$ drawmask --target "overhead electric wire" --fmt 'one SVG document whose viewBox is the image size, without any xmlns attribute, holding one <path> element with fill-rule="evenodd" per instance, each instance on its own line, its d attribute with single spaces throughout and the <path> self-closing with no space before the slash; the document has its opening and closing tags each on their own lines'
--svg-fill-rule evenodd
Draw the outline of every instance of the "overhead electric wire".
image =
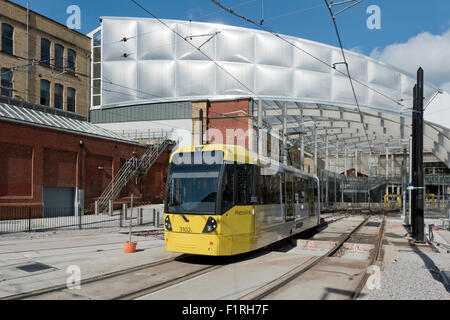
<svg viewBox="0 0 450 320">
<path fill-rule="evenodd" d="M 212 12 L 211 12 L 201 16 L 195 17 L 193 17 L 189 20 L 197 19 L 201 19 L 217 14 L 222 12 L 222 10 L 217 10 Z M 248 4 L 256 2 L 258 0 L 249 0 L 247 1 L 246 1 L 232 5 L 231 8 L 236 8 L 244 6 Z"/>
<path fill-rule="evenodd" d="M 350 82 L 351 87 L 357 108 L 360 115 L 361 121 L 363 125 L 368 144 L 371 151 L 372 151 L 372 147 L 367 130 L 361 110 L 356 92 L 351 75 L 349 67 L 344 50 L 339 30 L 337 24 L 336 20 L 336 16 L 333 14 L 332 7 L 328 4 L 328 0 L 324 0 L 325 3 L 327 7 L 332 18 L 337 37 L 338 41 L 344 61 L 345 66 L 347 71 L 348 78 Z M 364 0 L 362 0 L 356 3 L 357 4 Z"/>
<path fill-rule="evenodd" d="M 269 33 L 292 46 L 298 50 L 309 56 L 315 60 L 325 65 L 339 73 L 347 77 L 346 73 L 339 70 L 325 61 L 315 56 L 309 52 L 295 44 L 269 28 L 254 21 L 254 20 L 247 18 L 232 10 L 226 7 L 219 2 L 215 0 L 209 0 L 224 10 L 235 16 L 248 22 Z M 392 98 L 385 94 L 373 88 L 361 81 L 357 79 L 352 79 L 357 83 L 382 96 L 400 106 L 407 107 L 402 104 L 396 99 Z"/>
<path fill-rule="evenodd" d="M 291 11 L 286 13 L 275 16 L 274 16 L 267 18 L 264 19 L 265 22 L 270 21 L 271 21 L 284 17 L 298 14 L 313 10 L 313 9 L 322 8 L 322 5 L 318 5 L 313 7 L 297 10 Z"/>
<path fill-rule="evenodd" d="M 264 100 L 260 97 L 250 88 L 235 76 L 227 70 L 216 61 L 209 56 L 200 49 L 190 42 L 177 31 L 173 29 L 166 23 L 151 12 L 140 4 L 140 3 L 135 0 L 129 0 L 132 2 L 140 8 L 146 12 L 155 19 L 159 21 L 159 22 L 170 30 L 176 35 L 191 46 L 213 63 L 220 69 L 227 74 L 249 92 L 259 99 L 264 102 Z M 283 114 L 279 112 L 279 116 L 283 117 Z"/>
</svg>

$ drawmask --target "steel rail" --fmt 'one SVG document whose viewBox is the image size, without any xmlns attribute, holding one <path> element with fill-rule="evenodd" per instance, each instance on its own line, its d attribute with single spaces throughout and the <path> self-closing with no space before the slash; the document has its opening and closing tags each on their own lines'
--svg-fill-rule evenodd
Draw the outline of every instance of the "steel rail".
<svg viewBox="0 0 450 320">
<path fill-rule="evenodd" d="M 98 276 L 93 277 L 88 279 L 82 280 L 80 284 L 83 285 L 101 281 L 112 278 L 124 275 L 128 273 L 133 272 L 140 271 L 149 268 L 154 267 L 173 262 L 177 259 L 190 257 L 192 255 L 182 255 L 175 257 L 166 259 L 143 265 L 129 268 L 114 272 Z M 0 298 L 0 300 L 20 300 L 33 297 L 41 296 L 43 295 L 60 291 L 67 289 L 67 284 L 64 284 L 36 290 L 24 293 L 13 295 L 8 296 Z"/>
<path fill-rule="evenodd" d="M 202 275 L 224 267 L 226 264 L 222 265 L 215 265 L 209 266 L 204 268 L 176 278 L 162 283 L 156 284 L 147 288 L 142 289 L 116 297 L 110 300 L 133 300 L 162 290 L 173 286 L 182 282 L 188 281 Z"/>
<path fill-rule="evenodd" d="M 325 259 L 332 256 L 357 232 L 367 223 L 371 216 L 368 216 L 351 232 L 345 236 L 345 238 L 339 242 L 336 246 L 331 249 L 324 255 L 320 257 L 313 259 L 313 261 L 306 266 L 303 264 L 296 267 L 279 278 L 269 283 L 262 287 L 257 289 L 250 293 L 238 299 L 239 300 L 261 300 L 276 291 L 280 289 L 320 263 Z"/>
<path fill-rule="evenodd" d="M 187 281 L 196 277 L 223 267 L 227 264 L 223 264 L 221 265 L 215 265 L 207 267 L 162 283 L 157 284 L 153 286 L 119 296 L 112 300 L 129 300 L 138 298 L 161 290 L 172 286 L 179 283 Z M 82 280 L 80 284 L 84 285 L 101 281 L 125 275 L 128 273 L 135 272 L 173 262 L 180 258 L 184 259 L 193 256 L 185 254 L 172 258 L 166 259 L 143 265 L 129 268 L 94 277 L 88 279 Z M 29 298 L 42 296 L 48 294 L 53 293 L 67 289 L 67 285 L 64 284 L 31 291 L 24 293 L 2 297 L 0 300 L 20 300 Z M 325 222 L 312 229 L 316 231 L 326 226 L 332 224 L 345 218 L 343 217 L 331 221 Z M 63 248 L 59 248 L 43 249 L 48 251 L 51 250 L 67 249 L 67 247 Z M 261 250 L 257 250 L 254 254 L 258 254 Z M 117 243 L 104 244 L 106 245 L 117 244 Z M 305 233 L 312 230 L 309 230 L 302 233 Z M 73 248 L 78 248 L 78 246 L 74 247 Z"/>
<path fill-rule="evenodd" d="M 224 267 L 228 264 L 224 264 L 218 265 L 209 266 L 200 270 L 195 271 L 186 275 L 178 277 L 174 279 L 158 284 L 153 285 L 153 286 L 122 295 L 112 299 L 113 300 L 133 300 L 162 290 L 183 282 L 188 281 L 202 275 L 216 270 Z M 332 224 L 345 218 L 346 217 L 342 217 L 331 221 L 322 223 L 312 230 L 316 231 L 328 225 Z M 251 256 L 259 254 L 260 250 L 256 250 Z M 287 239 L 280 241 L 281 244 Z M 310 231 L 308 230 L 302 233 Z"/>
<path fill-rule="evenodd" d="M 383 220 L 380 228 L 376 245 L 374 254 L 369 265 L 369 266 L 373 266 L 374 265 L 378 262 L 380 257 L 383 244 L 384 233 L 385 231 L 386 217 L 383 217 Z M 352 297 L 353 301 L 354 300 L 358 299 L 367 282 L 369 275 L 366 271 L 361 281 L 354 293 Z"/>
</svg>

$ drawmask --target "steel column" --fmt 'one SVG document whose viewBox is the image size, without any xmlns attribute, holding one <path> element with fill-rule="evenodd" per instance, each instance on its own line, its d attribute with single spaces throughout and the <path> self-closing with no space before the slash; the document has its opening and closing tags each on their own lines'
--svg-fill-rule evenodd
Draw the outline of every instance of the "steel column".
<svg viewBox="0 0 450 320">
<path fill-rule="evenodd" d="M 260 156 L 264 155 L 263 150 L 263 107 L 262 100 L 259 100 L 258 103 L 258 138 L 257 151 L 259 156 Z"/>
<path fill-rule="evenodd" d="M 386 179 L 390 178 L 389 177 L 389 150 L 386 146 Z"/>
<path fill-rule="evenodd" d="M 344 154 L 345 152 L 344 159 L 344 165 L 345 173 L 345 177 L 347 177 L 347 170 L 348 172 L 347 163 L 347 148 L 345 145 L 344 150 Z"/>
<path fill-rule="evenodd" d="M 287 144 L 287 102 L 285 102 L 283 106 L 283 137 L 282 141 L 283 141 L 282 151 L 283 159 L 283 163 L 284 165 L 288 165 L 288 160 L 287 151 L 288 153 Z"/>
<path fill-rule="evenodd" d="M 304 135 L 304 114 L 303 105 L 301 105 L 300 126 L 300 141 L 301 145 L 300 156 L 300 170 L 305 171 L 305 165 L 304 158 L 305 160 L 304 154 L 305 150 Z"/>
<path fill-rule="evenodd" d="M 422 68 L 419 68 L 417 73 L 416 99 L 413 112 L 413 185 L 415 188 L 413 191 L 413 202 L 414 204 L 413 213 L 415 217 L 414 237 L 418 242 L 422 242 L 425 240 L 424 227 L 424 178 L 423 155 L 423 134 L 424 124 L 423 115 L 424 85 L 423 81 L 424 73 Z"/>
<path fill-rule="evenodd" d="M 313 135 L 314 137 L 314 173 L 317 177 L 318 173 L 318 169 L 317 166 L 318 166 L 317 149 L 317 128 L 315 124 L 314 125 Z"/>
<path fill-rule="evenodd" d="M 327 133 L 326 140 L 326 146 L 325 165 L 326 182 L 325 187 L 325 201 L 327 207 L 329 204 L 329 178 L 328 174 L 329 170 L 329 138 Z"/>
</svg>

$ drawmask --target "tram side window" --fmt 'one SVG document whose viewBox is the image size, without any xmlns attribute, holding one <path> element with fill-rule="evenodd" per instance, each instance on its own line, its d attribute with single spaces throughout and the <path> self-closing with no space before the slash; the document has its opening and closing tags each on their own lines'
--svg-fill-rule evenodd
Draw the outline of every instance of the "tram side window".
<svg viewBox="0 0 450 320">
<path fill-rule="evenodd" d="M 228 211 L 234 206 L 234 202 L 235 174 L 235 166 L 229 165 L 227 165 L 225 170 L 224 183 L 223 196 L 223 200 L 222 209 L 224 213 Z"/>
<path fill-rule="evenodd" d="M 259 196 L 260 200 L 260 204 L 264 205 L 266 204 L 270 204 L 270 185 L 267 180 L 268 180 L 268 176 L 263 174 L 264 173 L 262 169 L 260 169 L 260 172 L 258 180 Z"/>
<path fill-rule="evenodd" d="M 300 202 L 301 196 L 301 179 L 297 177 L 294 177 L 294 202 L 297 204 L 302 203 Z"/>
<path fill-rule="evenodd" d="M 251 170 L 249 165 L 236 165 L 237 187 L 237 198 L 236 205 L 251 205 L 251 189 L 252 183 L 251 174 Z"/>
<path fill-rule="evenodd" d="M 315 195 L 315 187 L 313 181 L 309 179 L 305 179 L 304 182 L 305 189 L 306 193 L 306 203 L 308 204 L 309 214 L 311 216 L 315 216 L 315 204 L 316 200 Z"/>
<path fill-rule="evenodd" d="M 281 203 L 280 192 L 280 182 L 281 184 L 280 176 L 277 172 L 276 174 L 271 176 L 271 183 L 272 191 L 271 193 L 272 199 L 271 203 L 274 204 L 279 204 Z"/>
<path fill-rule="evenodd" d="M 289 203 L 289 204 L 294 202 L 294 193 L 292 177 L 291 175 L 286 174 L 286 179 L 284 180 L 283 191 L 283 202 L 285 203 Z"/>
<path fill-rule="evenodd" d="M 270 171 L 265 169 L 261 169 L 259 176 L 258 183 L 260 203 L 264 205 L 279 204 L 281 203 L 280 194 L 280 184 L 281 182 L 279 173 L 274 171 Z"/>
</svg>

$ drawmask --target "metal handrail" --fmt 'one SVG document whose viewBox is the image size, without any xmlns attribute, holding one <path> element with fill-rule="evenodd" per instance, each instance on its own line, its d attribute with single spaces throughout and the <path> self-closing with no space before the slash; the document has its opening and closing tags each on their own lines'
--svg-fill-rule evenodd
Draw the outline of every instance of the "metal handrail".
<svg viewBox="0 0 450 320">
<path fill-rule="evenodd" d="M 124 165 L 114 177 L 111 182 L 97 201 L 98 211 L 103 213 L 107 208 L 110 201 L 114 201 L 123 189 L 133 177 L 139 174 L 143 176 L 147 174 L 151 168 L 161 155 L 173 142 L 167 139 L 157 145 L 154 145 L 149 148 L 140 159 L 132 158 L 133 159 L 128 159 Z"/>
</svg>

